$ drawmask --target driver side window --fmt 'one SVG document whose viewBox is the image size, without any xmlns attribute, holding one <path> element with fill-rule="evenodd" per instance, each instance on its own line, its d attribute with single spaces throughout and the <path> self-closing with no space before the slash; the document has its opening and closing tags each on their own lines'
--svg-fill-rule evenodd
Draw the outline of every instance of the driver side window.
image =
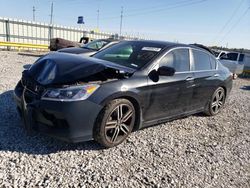
<svg viewBox="0 0 250 188">
<path fill-rule="evenodd" d="M 176 71 L 177 72 L 183 72 L 190 71 L 190 62 L 189 49 L 175 49 L 164 56 L 161 60 L 159 66 L 165 66 L 174 68 Z"/>
</svg>

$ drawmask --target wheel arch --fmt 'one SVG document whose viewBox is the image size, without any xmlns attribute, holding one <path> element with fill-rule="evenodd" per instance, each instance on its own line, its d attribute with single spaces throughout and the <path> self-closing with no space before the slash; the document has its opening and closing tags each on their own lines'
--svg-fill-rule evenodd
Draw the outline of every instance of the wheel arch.
<svg viewBox="0 0 250 188">
<path fill-rule="evenodd" d="M 222 85 L 218 86 L 222 88 L 223 88 L 225 92 L 225 97 L 227 97 L 227 90 L 226 86 Z M 218 88 L 217 87 L 217 89 L 218 89 Z"/>
<path fill-rule="evenodd" d="M 135 125 L 133 129 L 133 131 L 139 130 L 141 126 L 142 120 L 142 116 L 141 103 L 139 98 L 135 93 L 131 92 L 121 92 L 123 93 L 118 93 L 110 96 L 103 100 L 101 103 L 102 106 L 106 106 L 110 101 L 117 99 L 126 99 L 132 103 L 135 109 L 136 116 Z"/>
</svg>

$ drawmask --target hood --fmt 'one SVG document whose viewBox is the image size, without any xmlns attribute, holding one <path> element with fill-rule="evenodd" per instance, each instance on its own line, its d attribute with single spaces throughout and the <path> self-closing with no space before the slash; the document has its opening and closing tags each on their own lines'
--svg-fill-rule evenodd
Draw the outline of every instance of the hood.
<svg viewBox="0 0 250 188">
<path fill-rule="evenodd" d="M 76 54 L 83 54 L 92 52 L 94 53 L 98 52 L 94 50 L 81 47 L 72 47 L 70 48 L 64 48 L 60 50 L 57 51 L 60 52 L 69 53 Z"/>
<path fill-rule="evenodd" d="M 80 80 L 103 71 L 110 68 L 119 71 L 123 73 L 134 73 L 136 69 L 133 69 L 123 66 L 107 61 L 89 57 L 82 57 L 82 56 L 65 53 L 61 53 L 55 52 L 42 57 L 33 64 L 30 69 L 24 72 L 24 73 L 40 84 L 45 86 L 54 85 L 66 84 L 73 83 Z"/>
</svg>

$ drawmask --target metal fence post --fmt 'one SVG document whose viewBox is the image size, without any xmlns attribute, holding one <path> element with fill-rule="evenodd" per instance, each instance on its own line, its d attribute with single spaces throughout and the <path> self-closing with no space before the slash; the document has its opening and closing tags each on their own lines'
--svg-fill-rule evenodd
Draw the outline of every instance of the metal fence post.
<svg viewBox="0 0 250 188">
<path fill-rule="evenodd" d="M 48 36 L 48 43 L 50 43 L 50 39 L 54 38 L 53 37 L 53 26 L 51 25 L 47 28 L 49 29 L 48 33 L 49 31 Z"/>
<path fill-rule="evenodd" d="M 9 20 L 5 20 L 6 36 L 6 41 L 9 42 L 10 42 L 10 25 Z M 7 47 L 7 50 L 10 50 L 10 47 Z"/>
</svg>

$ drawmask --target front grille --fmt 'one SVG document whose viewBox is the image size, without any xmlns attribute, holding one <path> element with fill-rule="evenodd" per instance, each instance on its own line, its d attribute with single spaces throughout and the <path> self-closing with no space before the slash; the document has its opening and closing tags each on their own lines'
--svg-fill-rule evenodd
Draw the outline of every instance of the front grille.
<svg viewBox="0 0 250 188">
<path fill-rule="evenodd" d="M 29 90 L 26 90 L 24 94 L 24 98 L 26 103 L 28 104 L 40 99 L 40 96 L 37 94 Z"/>
</svg>

